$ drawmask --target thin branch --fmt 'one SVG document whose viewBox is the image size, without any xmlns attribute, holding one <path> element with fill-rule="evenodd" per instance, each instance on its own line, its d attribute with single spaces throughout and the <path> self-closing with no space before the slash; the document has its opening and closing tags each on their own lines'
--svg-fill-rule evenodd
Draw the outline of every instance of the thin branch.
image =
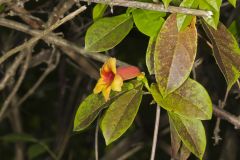
<svg viewBox="0 0 240 160">
<path fill-rule="evenodd" d="M 219 137 L 220 129 L 220 124 L 221 120 L 218 116 L 214 130 L 214 136 L 213 138 L 215 142 L 214 141 L 214 145 L 217 145 L 221 139 L 220 135 Z M 229 90 L 227 90 L 224 97 L 224 100 L 219 102 L 219 108 L 222 109 L 225 107 L 227 99 L 229 92 Z"/>
<path fill-rule="evenodd" d="M 17 56 L 15 60 L 7 70 L 5 73 L 4 77 L 1 79 L 0 84 L 0 91 L 1 91 L 8 85 L 9 81 L 15 74 L 18 68 L 21 64 L 23 59 L 25 58 L 25 54 L 19 54 L 21 55 Z"/>
<path fill-rule="evenodd" d="M 149 10 L 157 11 L 162 12 L 179 13 L 188 14 L 198 16 L 203 16 L 208 17 L 213 15 L 212 11 L 208 11 L 193 9 L 180 7 L 170 6 L 169 5 L 166 9 L 165 6 L 161 3 L 156 3 L 158 4 L 153 3 L 149 3 L 136 1 L 126 0 L 79 0 L 90 3 L 89 2 L 105 4 L 112 6 L 120 6 L 127 7 L 144 9 Z"/>
<path fill-rule="evenodd" d="M 99 114 L 96 124 L 95 135 L 95 160 L 99 160 L 98 146 L 98 136 L 99 132 L 98 134 L 99 130 L 100 116 Z"/>
<path fill-rule="evenodd" d="M 158 133 L 160 120 L 160 106 L 157 105 L 156 108 L 156 112 L 155 125 L 154 132 L 153 141 L 152 145 L 151 156 L 150 160 L 154 160 L 155 159 L 155 155 L 157 142 Z"/>
<path fill-rule="evenodd" d="M 138 145 L 132 149 L 127 152 L 117 159 L 118 160 L 126 160 L 140 150 L 145 146 L 142 144 L 140 144 Z"/>
<path fill-rule="evenodd" d="M 228 112 L 223 110 L 224 109 L 221 109 L 215 105 L 213 107 L 213 112 L 215 116 L 225 120 L 234 125 L 235 129 L 240 129 L 240 117 L 238 117 L 229 113 Z"/>
<path fill-rule="evenodd" d="M 100 62 L 102 62 L 104 63 L 109 57 L 103 54 L 97 53 L 91 53 L 86 51 L 82 48 L 75 44 L 60 37 L 56 36 L 52 34 L 50 34 L 43 37 L 42 38 L 42 39 L 49 43 L 51 43 L 60 47 L 64 47 L 68 49 L 70 49 L 86 57 L 88 57 Z M 9 28 L 17 30 L 33 36 L 36 36 L 42 33 L 42 31 L 29 28 L 27 25 L 10 20 L 4 18 L 0 18 L 0 25 Z M 126 63 L 118 60 L 116 65 L 123 66 L 130 65 Z M 66 52 L 66 53 L 69 57 L 68 52 Z"/>
<path fill-rule="evenodd" d="M 26 55 L 27 54 L 25 62 L 22 67 L 22 71 L 21 74 L 12 91 L 9 95 L 4 102 L 4 103 L 0 111 L 0 121 L 3 118 L 4 114 L 8 108 L 9 104 L 11 103 L 12 99 L 16 94 L 20 87 L 25 77 L 30 61 L 31 57 L 31 51 L 27 50 L 27 51 Z"/>
<path fill-rule="evenodd" d="M 35 43 L 40 39 L 41 39 L 45 36 L 50 33 L 57 28 L 66 22 L 70 20 L 82 12 L 86 9 L 86 6 L 82 6 L 82 7 L 71 13 L 62 19 L 58 21 L 45 30 L 40 33 L 42 34 L 36 35 L 38 36 L 32 38 L 28 41 L 12 49 L 3 55 L 0 59 L 0 64 L 1 64 L 10 57 L 16 53 L 26 48 L 31 46 Z"/>
<path fill-rule="evenodd" d="M 55 55 L 51 56 L 48 62 L 48 66 L 47 68 L 37 81 L 28 91 L 19 101 L 16 105 L 15 107 L 21 106 L 23 102 L 29 98 L 36 90 L 42 83 L 44 80 L 48 75 L 50 73 L 55 69 L 58 63 L 59 63 L 60 55 L 59 53 L 55 53 L 58 55 Z M 57 56 L 56 57 L 54 60 L 53 56 Z M 54 61 L 55 59 L 55 63 Z"/>
</svg>

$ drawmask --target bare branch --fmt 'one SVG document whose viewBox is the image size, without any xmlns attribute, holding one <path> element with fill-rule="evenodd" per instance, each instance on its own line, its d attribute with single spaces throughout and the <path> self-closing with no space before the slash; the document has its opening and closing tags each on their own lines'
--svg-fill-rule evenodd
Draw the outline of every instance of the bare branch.
<svg viewBox="0 0 240 160">
<path fill-rule="evenodd" d="M 21 74 L 12 91 L 9 95 L 4 102 L 4 103 L 0 111 L 0 121 L 1 121 L 13 98 L 16 94 L 20 87 L 25 77 L 30 61 L 31 57 L 31 51 L 27 50 L 27 51 L 26 55 L 27 54 L 25 62 L 22 67 L 22 71 Z"/>
<path fill-rule="evenodd" d="M 41 39 L 45 36 L 50 33 L 55 29 L 59 27 L 61 25 L 70 20 L 85 10 L 86 8 L 87 7 L 83 6 L 82 7 L 71 13 L 62 19 L 58 21 L 45 30 L 40 33 L 42 34 L 36 35 L 38 36 L 32 38 L 28 41 L 23 44 L 16 47 L 12 49 L 3 55 L 0 59 L 0 64 L 2 63 L 11 56 L 20 51 L 26 48 L 31 46 L 35 43 L 40 39 Z"/>
<path fill-rule="evenodd" d="M 240 118 L 227 112 L 228 111 L 223 111 L 225 110 L 221 109 L 215 105 L 214 104 L 213 111 L 214 115 L 220 118 L 225 120 L 234 125 L 235 129 L 240 129 Z"/>
<path fill-rule="evenodd" d="M 158 133 L 159 129 L 160 117 L 160 106 L 157 105 L 156 108 L 156 112 L 155 125 L 154 132 L 153 141 L 152 145 L 151 156 L 150 160 L 154 160 L 155 159 L 155 155 L 157 143 Z"/>
<path fill-rule="evenodd" d="M 193 9 L 180 7 L 170 6 L 169 5 L 166 9 L 165 6 L 161 3 L 156 3 L 158 4 L 153 3 L 149 3 L 136 1 L 126 0 L 81 0 L 79 1 L 98 3 L 111 5 L 109 6 L 120 6 L 127 7 L 144 9 L 149 10 L 157 11 L 162 12 L 179 13 L 188 14 L 198 16 L 203 16 L 208 17 L 213 15 L 212 11 L 208 11 Z"/>
<path fill-rule="evenodd" d="M 42 39 L 49 43 L 51 43 L 60 47 L 64 47 L 68 49 L 70 49 L 86 57 L 89 57 L 93 59 L 104 63 L 109 57 L 105 55 L 98 53 L 93 53 L 87 52 L 82 48 L 78 46 L 73 43 L 52 34 L 50 34 L 43 37 L 42 38 Z M 26 25 L 10 20 L 4 18 L 0 18 L 0 25 L 3 26 L 17 30 L 33 36 L 36 36 L 42 33 L 40 30 L 34 30 L 30 28 Z M 117 61 L 117 65 L 122 66 L 123 66 L 130 65 L 126 63 L 121 61 Z M 68 53 L 67 51 L 66 54 L 71 57 Z"/>
</svg>

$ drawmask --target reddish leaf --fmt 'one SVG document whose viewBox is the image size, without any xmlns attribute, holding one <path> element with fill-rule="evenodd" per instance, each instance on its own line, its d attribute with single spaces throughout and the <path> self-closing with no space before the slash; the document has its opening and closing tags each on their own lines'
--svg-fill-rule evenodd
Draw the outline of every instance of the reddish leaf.
<svg viewBox="0 0 240 160">
<path fill-rule="evenodd" d="M 178 32 L 176 14 L 171 14 L 168 18 L 162 28 L 157 38 L 156 43 L 154 55 L 154 64 L 155 74 L 159 89 L 163 97 L 174 91 L 183 84 L 188 77 L 191 71 L 194 61 L 196 55 L 197 47 L 197 31 L 195 26 L 196 18 L 195 16 L 192 21 L 190 26 L 188 26 L 185 30 Z"/>
</svg>

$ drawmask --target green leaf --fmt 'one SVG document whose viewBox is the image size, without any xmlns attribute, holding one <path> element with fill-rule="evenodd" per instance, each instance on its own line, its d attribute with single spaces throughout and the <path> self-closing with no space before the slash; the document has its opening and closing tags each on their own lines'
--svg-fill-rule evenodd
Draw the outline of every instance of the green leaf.
<svg viewBox="0 0 240 160">
<path fill-rule="evenodd" d="M 191 152 L 183 143 L 180 150 L 180 153 L 179 160 L 187 160 L 189 157 L 191 153 Z"/>
<path fill-rule="evenodd" d="M 171 14 L 168 18 L 164 24 L 158 35 L 155 48 L 154 55 L 154 69 L 156 80 L 158 84 L 161 94 L 165 97 L 170 93 L 177 89 L 177 88 L 181 86 L 188 77 L 191 71 L 194 61 L 196 55 L 197 47 L 197 32 L 195 24 L 195 17 L 190 25 L 183 31 L 178 32 L 176 14 Z"/>
<path fill-rule="evenodd" d="M 103 116 L 100 126 L 107 145 L 118 139 L 131 125 L 133 122 L 138 111 L 139 107 L 142 97 L 142 91 L 140 90 L 134 89 L 125 93 L 117 98 L 109 107 Z"/>
<path fill-rule="evenodd" d="M 1 140 L 8 142 L 36 142 L 37 140 L 32 136 L 27 134 L 17 133 L 10 133 L 12 134 L 8 134 L 4 136 L 0 137 Z"/>
<path fill-rule="evenodd" d="M 109 17 L 100 19 L 97 21 L 91 26 L 89 28 L 86 34 L 85 41 L 85 49 L 88 51 L 94 52 L 98 52 L 105 51 L 111 49 L 121 42 L 127 35 L 129 33 L 133 26 L 133 22 L 132 17 L 127 15 L 128 14 L 124 14 L 117 16 L 113 17 Z"/>
<path fill-rule="evenodd" d="M 144 34 L 151 37 L 154 36 L 156 36 L 159 31 L 161 27 L 164 22 L 164 19 L 162 17 L 166 16 L 166 13 L 165 13 L 154 11 L 139 9 L 135 9 L 133 12 L 133 16 L 134 22 L 138 29 Z"/>
<path fill-rule="evenodd" d="M 183 14 L 177 14 L 177 22 L 178 30 L 181 31 L 185 29 L 185 28 L 191 24 L 193 17 L 194 16 Z M 194 9 L 198 7 L 198 0 L 183 0 L 181 4 L 180 5 L 181 7 L 190 8 L 194 8 Z"/>
<path fill-rule="evenodd" d="M 154 53 L 156 41 L 156 37 L 150 37 L 146 53 L 146 64 L 149 74 L 152 75 L 154 74 Z"/>
<path fill-rule="evenodd" d="M 206 90 L 197 82 L 189 78 L 186 81 L 183 85 L 163 99 L 161 95 L 158 90 L 158 88 L 155 84 L 151 85 L 151 92 L 155 101 L 161 106 L 165 109 L 181 116 L 183 116 L 187 118 L 192 118 L 204 120 L 211 119 L 212 115 L 212 105 L 211 100 Z"/>
<path fill-rule="evenodd" d="M 210 26 L 204 23 L 202 23 L 204 29 L 211 41 L 213 45 L 213 54 L 217 62 L 217 63 L 221 70 L 226 80 L 228 85 L 227 90 L 230 90 L 232 86 L 238 79 L 240 75 L 240 50 L 237 42 L 233 35 L 232 35 L 222 23 L 219 23 L 218 29 L 216 30 L 214 29 Z"/>
<path fill-rule="evenodd" d="M 111 92 L 110 99 L 109 101 L 105 102 L 104 98 L 103 98 L 102 94 L 91 94 L 86 98 L 84 100 L 80 105 L 76 113 L 74 121 L 74 131 L 80 131 L 86 129 L 97 117 L 102 110 L 106 108 L 117 98 L 121 95 L 129 90 L 136 88 L 137 88 L 143 84 L 138 81 L 134 80 L 131 81 L 123 84 L 121 92 Z"/>
<path fill-rule="evenodd" d="M 199 0 L 200 3 L 204 5 L 208 6 L 212 8 L 216 11 L 219 12 L 222 1 L 223 0 Z"/>
<path fill-rule="evenodd" d="M 167 8 L 172 0 L 162 0 L 162 1 L 164 4 L 165 8 Z"/>
<path fill-rule="evenodd" d="M 85 99 L 84 100 L 80 105 L 76 113 L 74 121 L 74 131 L 79 131 L 83 130 L 89 126 L 96 118 L 102 109 L 103 109 L 108 106 L 107 105 L 102 95 L 103 94 L 91 94 Z"/>
<path fill-rule="evenodd" d="M 170 125 L 170 129 L 171 143 L 172 154 L 172 158 L 177 159 L 178 155 L 178 152 L 180 148 L 181 144 L 181 140 L 177 132 L 172 123 L 172 121 L 169 121 Z"/>
<path fill-rule="evenodd" d="M 238 17 L 237 20 L 233 21 L 231 25 L 230 25 L 228 29 L 236 39 L 237 40 L 239 41 L 240 39 L 240 17 Z"/>
<path fill-rule="evenodd" d="M 93 9 L 93 19 L 94 21 L 98 20 L 98 19 L 103 17 L 104 13 L 106 10 L 108 6 L 109 5 L 101 4 L 96 4 Z"/>
<path fill-rule="evenodd" d="M 205 130 L 201 121 L 196 119 L 187 119 L 170 112 L 168 112 L 169 118 L 169 122 L 170 120 L 176 130 L 180 138 L 186 147 L 195 155 L 201 160 L 205 151 L 206 145 L 206 139 Z"/>
<path fill-rule="evenodd" d="M 232 4 L 235 8 L 236 6 L 236 4 L 237 0 L 228 0 L 230 4 Z"/>
<path fill-rule="evenodd" d="M 33 144 L 35 145 L 31 145 L 28 149 L 27 151 L 28 159 L 30 159 L 31 160 L 36 158 L 41 155 L 48 152 L 47 151 L 45 148 L 44 149 L 42 145 L 38 144 Z"/>
<path fill-rule="evenodd" d="M 215 8 L 211 5 L 208 2 L 208 0 L 200 0 L 199 3 L 199 8 L 202 10 L 212 11 L 213 13 L 213 15 L 212 16 L 204 17 L 203 18 L 205 21 L 207 23 L 214 28 L 217 29 L 218 24 L 219 22 L 220 12 L 221 0 L 213 0 L 209 1 L 209 2 L 213 3 L 215 7 L 219 7 L 217 8 Z"/>
</svg>

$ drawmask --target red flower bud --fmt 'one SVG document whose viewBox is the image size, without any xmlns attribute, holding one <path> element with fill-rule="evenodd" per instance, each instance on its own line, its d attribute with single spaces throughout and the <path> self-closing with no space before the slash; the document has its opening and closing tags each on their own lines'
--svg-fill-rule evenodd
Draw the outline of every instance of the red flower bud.
<svg viewBox="0 0 240 160">
<path fill-rule="evenodd" d="M 141 73 L 138 67 L 132 66 L 123 66 L 125 67 L 121 67 L 117 68 L 117 74 L 121 76 L 123 80 L 128 80 L 136 77 L 141 74 Z"/>
</svg>

